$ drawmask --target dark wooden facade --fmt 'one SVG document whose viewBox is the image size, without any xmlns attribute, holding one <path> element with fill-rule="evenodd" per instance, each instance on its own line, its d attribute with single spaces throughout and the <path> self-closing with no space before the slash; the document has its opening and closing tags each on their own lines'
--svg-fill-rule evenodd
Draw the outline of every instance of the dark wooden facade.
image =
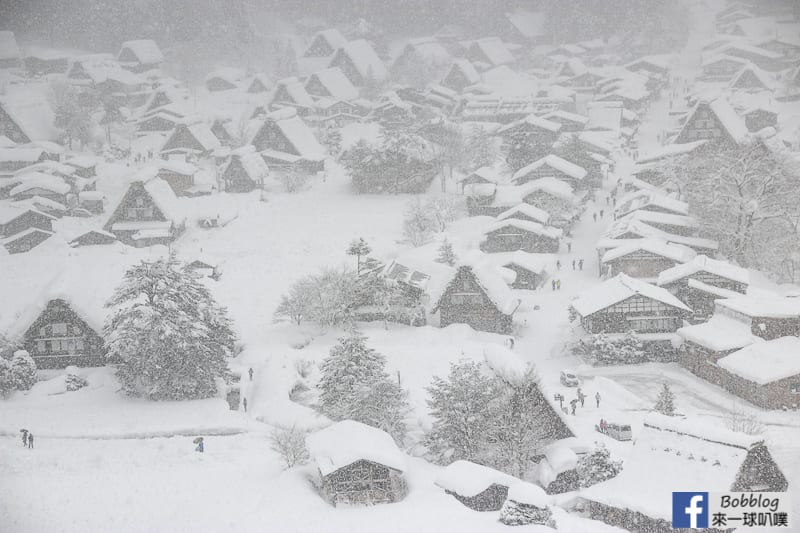
<svg viewBox="0 0 800 533">
<path fill-rule="evenodd" d="M 493 484 L 481 492 L 471 497 L 463 496 L 455 492 L 447 490 L 445 492 L 451 495 L 468 508 L 481 512 L 494 511 L 499 511 L 502 507 L 507 497 L 508 487 L 503 485 Z"/>
<path fill-rule="evenodd" d="M 249 192 L 261 187 L 263 185 L 255 181 L 246 170 L 242 163 L 241 158 L 237 156 L 233 156 L 221 176 L 224 184 L 224 189 L 226 192 L 245 193 Z"/>
<path fill-rule="evenodd" d="M 16 143 L 21 144 L 30 143 L 32 141 L 20 126 L 12 118 L 6 111 L 3 104 L 0 102 L 0 135 L 5 136 Z"/>
<path fill-rule="evenodd" d="M 143 182 L 132 182 L 125 195 L 104 226 L 104 230 L 114 234 L 121 242 L 135 246 L 145 246 L 153 244 L 166 244 L 172 241 L 181 231 L 166 215 L 158 206 L 150 194 L 145 188 Z M 115 229 L 115 224 L 127 222 L 133 223 L 142 222 L 161 222 L 168 223 L 170 227 L 170 235 L 166 237 L 161 237 L 154 239 L 133 239 L 133 235 L 140 230 L 136 229 Z"/>
<path fill-rule="evenodd" d="M 116 243 L 117 239 L 112 235 L 110 235 L 105 232 L 100 232 L 91 230 L 79 236 L 70 241 L 69 244 L 74 247 L 93 245 L 104 245 Z"/>
<path fill-rule="evenodd" d="M 167 152 L 173 150 L 189 150 L 196 151 L 200 153 L 205 153 L 210 150 L 199 140 L 195 136 L 186 124 L 178 124 L 169 137 L 162 148 L 161 152 Z"/>
<path fill-rule="evenodd" d="M 276 122 L 272 120 L 267 120 L 260 128 L 254 137 L 252 143 L 255 147 L 256 151 L 271 150 L 290 154 L 298 156 L 302 155 L 294 145 L 286 136 Z"/>
<path fill-rule="evenodd" d="M 675 332 L 682 326 L 682 322 L 688 313 L 683 310 L 668 305 L 656 300 L 637 294 L 602 310 L 581 318 L 581 324 L 588 333 L 625 333 L 632 330 L 637 333 L 648 333 Z"/>
<path fill-rule="evenodd" d="M 406 483 L 401 472 L 390 467 L 370 461 L 362 459 L 322 477 L 321 491 L 324 498 L 335 507 L 339 504 L 352 505 L 369 505 L 398 502 L 404 498 L 407 492 Z"/>
<path fill-rule="evenodd" d="M 0 237 L 4 238 L 21 232 L 31 228 L 36 228 L 48 231 L 53 231 L 52 222 L 54 217 L 37 211 L 28 209 L 29 210 L 20 210 L 20 215 L 0 225 Z"/>
<path fill-rule="evenodd" d="M 723 56 L 718 59 L 703 66 L 702 69 L 704 78 L 710 80 L 729 80 L 739 72 L 746 63 L 742 61 Z"/>
<path fill-rule="evenodd" d="M 485 241 L 481 243 L 480 249 L 485 252 L 490 253 L 511 252 L 521 250 L 530 253 L 556 253 L 559 248 L 559 239 L 540 234 L 517 227 L 510 223 L 509 224 L 486 234 Z"/>
<path fill-rule="evenodd" d="M 339 48 L 336 52 L 328 67 L 339 67 L 354 86 L 363 86 L 367 81 L 356 66 L 349 54 L 346 53 L 344 48 Z"/>
<path fill-rule="evenodd" d="M 756 132 L 767 127 L 777 127 L 778 117 L 777 112 L 761 109 L 755 109 L 744 114 L 745 124 L 749 132 Z"/>
<path fill-rule="evenodd" d="M 646 250 L 637 250 L 630 253 L 603 263 L 604 273 L 609 277 L 613 277 L 620 273 L 624 273 L 634 278 L 656 278 L 660 272 L 676 266 L 677 262 L 673 259 L 656 254 Z"/>
<path fill-rule="evenodd" d="M 510 287 L 516 289 L 535 290 L 543 284 L 545 279 L 544 272 L 538 272 L 530 270 L 512 262 L 502 266 L 515 272 L 516 276 L 515 280 Z"/>
<path fill-rule="evenodd" d="M 695 109 L 693 114 L 688 117 L 681 131 L 674 141 L 676 143 L 687 143 L 696 141 L 702 139 L 708 139 L 714 142 L 719 142 L 725 145 L 734 146 L 737 144 L 736 140 L 731 136 L 725 127 L 707 103 L 700 103 Z"/>
<path fill-rule="evenodd" d="M 434 310 L 440 312 L 440 327 L 445 327 L 451 324 L 467 324 L 475 330 L 507 334 L 512 328 L 512 315 L 503 313 L 490 298 L 485 290 L 480 284 L 470 267 L 463 266 L 459 268 L 455 276 L 445 290 Z"/>
<path fill-rule="evenodd" d="M 188 189 L 194 186 L 194 173 L 184 173 L 169 169 L 163 168 L 158 171 L 158 177 L 162 179 L 168 183 L 170 187 L 177 196 L 188 196 Z"/>
<path fill-rule="evenodd" d="M 618 527 L 624 530 L 651 533 L 695 533 L 699 531 L 706 533 L 731 533 L 732 529 L 705 528 L 701 529 L 672 528 L 671 522 L 662 519 L 652 518 L 640 512 L 614 507 L 589 500 L 589 514 L 591 519 L 601 521 L 609 525 Z"/>
<path fill-rule="evenodd" d="M 28 329 L 24 335 L 24 348 L 30 353 L 39 369 L 62 368 L 73 365 L 78 366 L 105 366 L 105 352 L 103 339 L 70 307 L 69 303 L 61 299 L 50 300 L 45 309 Z"/>
<path fill-rule="evenodd" d="M 9 254 L 25 253 L 34 248 L 52 236 L 51 232 L 34 228 L 28 231 L 24 231 L 9 238 L 4 245 Z"/>
</svg>

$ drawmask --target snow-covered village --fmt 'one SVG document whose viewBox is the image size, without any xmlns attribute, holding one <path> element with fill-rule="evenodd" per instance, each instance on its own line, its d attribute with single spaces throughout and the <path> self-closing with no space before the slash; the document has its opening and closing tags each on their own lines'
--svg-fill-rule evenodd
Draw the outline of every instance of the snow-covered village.
<svg viewBox="0 0 800 533">
<path fill-rule="evenodd" d="M 795 0 L 237 0 L 46 0 L 0 2 L 0 532 L 279 532 L 283 533 L 540 532 L 800 531 L 800 103 L 800 3 Z M 771 494 L 782 507 L 715 514 L 680 494 Z"/>
</svg>

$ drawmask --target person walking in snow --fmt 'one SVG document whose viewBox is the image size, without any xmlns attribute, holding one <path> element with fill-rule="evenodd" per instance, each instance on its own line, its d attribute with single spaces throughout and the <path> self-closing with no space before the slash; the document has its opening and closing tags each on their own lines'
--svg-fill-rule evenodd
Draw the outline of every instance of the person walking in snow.
<svg viewBox="0 0 800 533">
<path fill-rule="evenodd" d="M 599 215 L 601 219 L 603 218 L 604 214 L 604 210 L 601 209 L 599 212 Z"/>
<path fill-rule="evenodd" d="M 597 222 L 597 213 L 593 213 L 593 216 L 594 222 Z"/>
<path fill-rule="evenodd" d="M 513 350 L 514 348 L 515 342 L 513 337 L 511 337 L 508 339 L 509 345 L 509 349 Z"/>
<path fill-rule="evenodd" d="M 30 432 L 29 431 L 27 441 L 28 439 L 28 447 L 29 449 L 33 449 L 34 447 L 34 435 Z"/>
<path fill-rule="evenodd" d="M 556 265 L 557 269 L 560 270 L 561 266 L 560 260 L 557 260 Z"/>
<path fill-rule="evenodd" d="M 601 397 L 599 391 L 595 393 L 596 404 L 597 408 L 599 408 L 600 402 Z"/>
<path fill-rule="evenodd" d="M 566 245 L 567 245 L 568 254 L 569 253 L 571 253 L 572 245 L 571 241 L 567 241 Z"/>
<path fill-rule="evenodd" d="M 247 412 L 247 399 L 245 398 L 243 398 L 243 407 L 245 412 Z"/>
<path fill-rule="evenodd" d="M 556 281 L 556 289 L 559 290 L 560 290 L 561 286 L 561 281 L 560 279 Z"/>
<path fill-rule="evenodd" d="M 573 271 L 576 270 L 576 261 L 574 258 L 572 261 L 572 267 Z"/>
<path fill-rule="evenodd" d="M 570 402 L 571 410 L 571 414 L 574 415 L 576 414 L 577 400 L 578 399 L 572 399 Z"/>
<path fill-rule="evenodd" d="M 581 407 L 584 407 L 584 403 L 585 401 L 586 395 L 581 392 L 579 392 L 578 395 L 579 400 L 581 404 Z"/>
<path fill-rule="evenodd" d="M 253 379 L 253 376 L 254 372 L 252 366 L 248 371 L 250 381 L 254 380 Z"/>
<path fill-rule="evenodd" d="M 24 429 L 20 432 L 22 433 L 21 437 L 22 436 L 23 447 L 27 447 L 28 437 L 28 431 Z"/>
<path fill-rule="evenodd" d="M 200 453 L 204 453 L 204 438 L 202 437 L 197 437 L 194 441 L 197 445 L 195 449 L 195 451 Z"/>
<path fill-rule="evenodd" d="M 579 269 L 580 270 L 582 271 L 583 269 L 584 260 L 582 259 L 581 259 L 578 261 Z"/>
<path fill-rule="evenodd" d="M 555 291 L 556 289 L 556 280 L 552 279 L 551 282 L 552 290 Z"/>
</svg>

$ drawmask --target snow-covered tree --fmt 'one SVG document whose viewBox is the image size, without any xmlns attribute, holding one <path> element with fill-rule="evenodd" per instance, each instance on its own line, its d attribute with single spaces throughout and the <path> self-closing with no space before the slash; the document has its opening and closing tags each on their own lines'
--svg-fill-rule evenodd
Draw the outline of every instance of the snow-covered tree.
<svg viewBox="0 0 800 533">
<path fill-rule="evenodd" d="M 54 113 L 54 125 L 64 131 L 70 150 L 75 139 L 84 147 L 89 141 L 91 136 L 91 123 L 88 111 L 80 106 L 77 90 L 66 82 L 53 82 L 50 86 L 49 100 Z"/>
<path fill-rule="evenodd" d="M 455 254 L 451 243 L 445 238 L 440 246 L 438 250 L 438 255 L 435 261 L 441 263 L 446 264 L 450 266 L 454 266 L 457 258 Z"/>
<path fill-rule="evenodd" d="M 19 350 L 14 353 L 11 362 L 11 372 L 14 383 L 14 387 L 18 390 L 29 390 L 37 381 L 37 368 L 35 362 L 27 351 L 23 350 Z"/>
<path fill-rule="evenodd" d="M 306 432 L 294 426 L 288 427 L 277 427 L 272 430 L 269 437 L 270 448 L 279 455 L 285 464 L 286 468 L 290 468 L 307 463 L 309 459 L 309 454 L 305 444 L 305 440 Z"/>
<path fill-rule="evenodd" d="M 385 369 L 386 362 L 385 357 L 367 345 L 365 336 L 356 329 L 352 329 L 333 346 L 328 357 L 321 363 L 320 368 L 322 376 L 317 386 L 320 391 L 318 407 L 321 413 L 336 421 L 350 419 L 381 429 L 391 434 L 396 440 L 401 441 L 405 433 L 405 424 L 404 419 L 408 411 L 407 394 L 387 373 Z"/>
<path fill-rule="evenodd" d="M 702 233 L 720 242 L 720 251 L 743 265 L 778 271 L 780 262 L 796 249 L 800 216 L 800 190 L 797 186 L 798 164 L 782 152 L 769 147 L 762 141 L 754 141 L 742 146 L 721 150 L 708 150 L 691 157 L 684 177 L 687 181 L 684 188 L 691 210 L 699 219 Z"/>
<path fill-rule="evenodd" d="M 124 391 L 129 394 L 156 400 L 202 398 L 213 396 L 217 392 L 216 379 L 225 376 L 227 371 L 226 356 L 230 355 L 234 346 L 235 336 L 225 309 L 216 303 L 206 287 L 184 266 L 172 259 L 151 262 L 144 261 L 130 268 L 107 305 L 112 310 L 104 329 L 109 358 L 119 361 L 117 375 Z"/>
<path fill-rule="evenodd" d="M 481 462 L 485 452 L 485 441 L 494 422 L 495 408 L 495 400 L 501 393 L 501 385 L 495 377 L 485 373 L 477 363 L 470 361 L 464 361 L 457 364 L 451 364 L 450 372 L 446 379 L 436 376 L 427 390 L 430 396 L 428 404 L 433 422 L 432 429 L 426 438 L 426 446 L 439 462 L 447 463 L 461 459 Z"/>
<path fill-rule="evenodd" d="M 304 320 L 309 320 L 324 328 L 332 327 L 349 322 L 353 308 L 358 300 L 358 278 L 355 272 L 345 269 L 324 268 L 320 273 L 301 278 L 293 283 L 289 290 L 288 294 L 283 295 L 274 315 L 276 320 L 289 319 L 298 325 Z"/>
<path fill-rule="evenodd" d="M 419 198 L 414 198 L 407 204 L 405 214 L 403 225 L 403 234 L 406 241 L 413 246 L 418 247 L 428 243 L 432 235 L 434 222 L 431 217 L 430 210 L 421 202 Z"/>
<path fill-rule="evenodd" d="M 661 392 L 660 392 L 653 410 L 668 416 L 675 416 L 675 396 L 668 383 L 664 383 Z"/>
<path fill-rule="evenodd" d="M 339 128 L 332 127 L 324 130 L 323 143 L 326 147 L 328 151 L 334 158 L 338 156 L 342 149 L 342 136 Z"/>
<path fill-rule="evenodd" d="M 556 524 L 553 518 L 551 509 L 547 506 L 540 507 L 532 504 L 518 502 L 509 498 L 504 504 L 500 512 L 499 521 L 505 525 L 513 526 L 534 524 L 547 526 L 556 529 Z"/>
<path fill-rule="evenodd" d="M 15 388 L 15 382 L 11 370 L 11 362 L 4 358 L 0 357 L 0 396 L 7 397 Z"/>
<path fill-rule="evenodd" d="M 588 361 L 597 365 L 620 364 L 633 364 L 642 362 L 647 360 L 647 354 L 641 341 L 633 332 L 627 332 L 623 338 L 611 340 L 605 333 L 594 334 L 588 340 L 580 339 L 573 347 L 573 351 L 582 356 Z"/>
<path fill-rule="evenodd" d="M 362 237 L 358 239 L 354 239 L 349 245 L 346 251 L 347 255 L 356 256 L 357 258 L 357 274 L 361 274 L 362 257 L 366 257 L 371 253 L 372 249 Z"/>
<path fill-rule="evenodd" d="M 583 488 L 605 481 L 614 477 L 622 470 L 622 462 L 611 460 L 609 450 L 603 445 L 599 445 L 589 454 L 584 456 L 578 461 L 577 470 L 580 486 Z"/>
<path fill-rule="evenodd" d="M 76 374 L 72 373 L 68 373 L 65 379 L 66 391 L 76 391 L 87 386 L 88 386 L 88 381 L 84 378 Z"/>
<path fill-rule="evenodd" d="M 482 128 L 478 126 L 471 127 L 467 136 L 465 151 L 470 162 L 470 168 L 477 168 L 494 165 L 497 161 L 499 152 L 495 138 L 490 135 Z"/>
<path fill-rule="evenodd" d="M 432 231 L 437 232 L 441 232 L 445 230 L 448 224 L 465 215 L 466 207 L 462 196 L 454 196 L 442 195 L 431 197 L 425 202 L 424 207 L 428 214 L 428 218 L 430 222 Z"/>
</svg>

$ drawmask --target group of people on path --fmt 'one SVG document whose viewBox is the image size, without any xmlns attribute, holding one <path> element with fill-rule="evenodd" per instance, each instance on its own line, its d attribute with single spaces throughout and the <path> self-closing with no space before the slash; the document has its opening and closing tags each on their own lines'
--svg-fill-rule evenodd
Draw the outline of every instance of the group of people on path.
<svg viewBox="0 0 800 533">
<path fill-rule="evenodd" d="M 563 405 L 563 395 L 556 395 L 556 400 L 560 400 L 562 410 L 566 413 L 568 412 L 572 415 L 576 415 L 576 410 L 579 402 L 581 407 L 585 407 L 585 402 L 587 395 L 583 393 L 582 389 L 578 386 L 576 393 L 576 397 L 569 401 L 570 408 L 569 412 Z M 601 396 L 598 390 L 595 395 L 596 405 L 599 409 Z"/>
<path fill-rule="evenodd" d="M 34 436 L 31 432 L 26 429 L 21 429 L 23 447 L 26 447 L 30 449 L 34 449 Z"/>
</svg>

